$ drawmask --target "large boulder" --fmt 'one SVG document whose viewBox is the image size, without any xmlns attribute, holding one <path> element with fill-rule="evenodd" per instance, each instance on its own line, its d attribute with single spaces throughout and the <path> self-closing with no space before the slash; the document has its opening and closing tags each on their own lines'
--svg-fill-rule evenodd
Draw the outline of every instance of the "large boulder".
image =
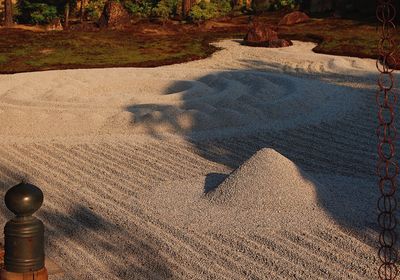
<svg viewBox="0 0 400 280">
<path fill-rule="evenodd" d="M 244 39 L 245 42 L 250 43 L 256 43 L 274 40 L 278 39 L 278 35 L 277 32 L 272 29 L 272 27 L 259 22 L 253 22 L 252 26 L 246 35 Z"/>
<path fill-rule="evenodd" d="M 128 13 L 122 5 L 121 3 L 114 0 L 108 0 L 105 4 L 103 11 L 98 23 L 100 28 L 104 28 L 117 29 L 123 28 L 130 24 L 130 17 Z"/>
<path fill-rule="evenodd" d="M 293 25 L 306 22 L 310 20 L 309 16 L 303 12 L 297 11 L 286 14 L 281 20 L 280 19 L 279 25 Z"/>
<path fill-rule="evenodd" d="M 252 26 L 246 35 L 243 42 L 244 45 L 264 47 L 275 47 L 273 48 L 282 47 L 286 47 L 292 45 L 292 42 L 283 39 L 279 39 L 276 31 L 272 27 L 256 21 Z"/>
<path fill-rule="evenodd" d="M 280 39 L 275 39 L 277 40 L 272 40 L 266 43 L 265 46 L 265 47 L 274 48 L 278 48 L 292 46 L 293 44 L 290 40 Z"/>
</svg>

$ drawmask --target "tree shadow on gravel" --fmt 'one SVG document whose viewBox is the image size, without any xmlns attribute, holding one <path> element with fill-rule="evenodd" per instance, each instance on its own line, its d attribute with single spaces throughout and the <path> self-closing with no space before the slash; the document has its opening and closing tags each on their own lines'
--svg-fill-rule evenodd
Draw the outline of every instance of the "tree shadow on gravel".
<svg viewBox="0 0 400 280">
<path fill-rule="evenodd" d="M 34 215 L 43 221 L 45 228 L 45 245 L 46 255 L 56 262 L 64 272 L 62 279 L 158 279 L 165 280 L 174 278 L 168 263 L 158 251 L 161 241 L 154 235 L 132 223 L 126 222 L 123 217 L 117 222 L 97 214 L 95 207 L 77 203 L 66 212 L 53 207 L 43 207 Z M 0 177 L 0 185 L 3 201 L 5 192 L 11 187 L 19 182 L 19 178 L 4 178 Z M 0 203 L 0 209 L 3 223 L 12 218 L 13 214 L 5 207 L 4 203 Z"/>
<path fill-rule="evenodd" d="M 162 138 L 162 133 L 152 129 L 161 124 L 167 124 L 179 134 L 185 135 L 197 154 L 206 159 L 235 169 L 262 148 L 270 148 L 274 149 L 295 163 L 304 173 L 305 178 L 317 178 L 312 180 L 316 188 L 318 199 L 327 214 L 345 229 L 363 234 L 365 232 L 377 232 L 376 217 L 376 203 L 378 195 L 374 169 L 377 161 L 375 126 L 378 122 L 368 119 L 370 115 L 376 116 L 373 97 L 370 104 L 363 99 L 353 109 L 330 120 L 323 120 L 319 123 L 306 123 L 286 129 L 274 131 L 268 129 L 269 122 L 265 119 L 265 127 L 247 132 L 244 126 L 236 131 L 224 134 L 234 122 L 224 127 L 204 131 L 204 126 L 199 107 L 193 108 L 194 100 L 186 91 L 182 96 L 182 105 L 175 108 L 183 111 L 192 110 L 199 110 L 193 114 L 192 123 L 189 128 L 182 127 L 179 122 L 179 114 L 169 114 L 170 106 L 155 104 L 133 105 L 126 109 L 131 112 L 135 121 L 141 123 L 141 110 L 148 112 L 152 108 L 157 108 L 159 118 L 146 119 L 147 130 L 153 137 Z M 256 65 L 255 69 L 218 72 L 199 78 L 195 82 L 216 88 L 213 99 L 220 93 L 228 90 L 222 86 L 229 76 L 235 83 L 235 87 L 248 89 L 256 95 L 260 91 L 256 99 L 248 95 L 249 100 L 240 99 L 241 106 L 251 105 L 258 109 L 256 102 L 264 90 L 254 86 L 252 79 L 262 79 L 260 68 L 268 69 L 264 62 L 242 61 L 247 64 Z M 209 173 L 206 178 L 204 189 L 205 192 L 215 189 L 227 174 Z M 340 82 L 347 79 L 348 75 L 334 75 L 328 74 L 314 75 L 303 73 L 301 77 L 308 80 L 325 79 L 334 82 Z M 211 103 L 213 113 L 226 108 L 224 99 Z M 280 85 L 294 91 L 299 91 L 291 85 L 289 78 L 297 75 L 290 76 L 280 73 L 281 77 L 285 77 L 287 84 Z M 376 76 L 360 76 L 361 81 L 374 78 L 371 85 L 375 82 Z M 355 89 L 348 86 L 337 86 L 344 92 Z M 278 104 L 276 99 L 288 97 L 285 96 L 270 100 L 271 104 Z M 360 90 L 360 94 L 369 94 L 370 90 Z M 279 110 L 291 110 L 282 106 Z M 201 132 L 208 132 L 208 137 L 204 136 Z M 320 88 L 320 93 L 324 95 L 324 89 Z M 256 76 L 247 75 L 258 72 Z M 289 116 L 285 121 L 292 121 Z M 179 86 L 183 82 L 178 81 Z"/>
<path fill-rule="evenodd" d="M 97 271 L 96 275 L 104 275 L 104 277 L 113 277 L 112 279 L 149 279 L 172 279 L 172 273 L 166 260 L 159 254 L 157 249 L 160 243 L 155 236 L 150 235 L 139 227 L 130 224 L 129 228 L 96 214 L 95 209 L 90 209 L 86 206 L 77 204 L 71 212 L 66 214 L 64 213 L 42 210 L 41 216 L 46 225 L 47 241 L 47 248 L 60 248 L 63 253 L 68 255 L 72 253 L 76 250 L 82 256 L 91 260 L 90 262 L 102 261 L 104 257 L 108 258 L 107 265 L 103 267 L 95 264 L 91 267 L 88 263 L 81 267 L 76 269 L 75 279 L 83 279 L 86 277 L 90 277 L 93 271 Z M 68 247 L 72 250 L 68 252 Z M 58 261 L 62 263 L 62 258 Z"/>
</svg>

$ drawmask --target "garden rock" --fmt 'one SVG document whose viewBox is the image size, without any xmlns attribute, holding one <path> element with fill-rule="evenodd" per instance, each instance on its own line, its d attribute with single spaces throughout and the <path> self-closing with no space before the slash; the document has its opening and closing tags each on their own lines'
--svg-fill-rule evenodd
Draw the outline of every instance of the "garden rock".
<svg viewBox="0 0 400 280">
<path fill-rule="evenodd" d="M 244 39 L 245 43 L 251 44 L 265 42 L 278 39 L 278 35 L 277 32 L 272 29 L 271 26 L 265 25 L 259 22 L 253 22 L 253 24 L 251 28 L 246 35 Z"/>
<path fill-rule="evenodd" d="M 117 29 L 123 28 L 130 24 L 130 17 L 128 13 L 124 8 L 121 3 L 116 1 L 110 0 L 108 0 L 105 5 L 101 16 L 98 23 L 100 28 L 104 28 Z"/>
<path fill-rule="evenodd" d="M 269 47 L 274 48 L 291 46 L 293 42 L 283 39 L 279 39 L 276 31 L 272 27 L 256 21 L 246 35 L 244 39 L 243 44 L 251 46 L 262 47 Z"/>
<path fill-rule="evenodd" d="M 310 19 L 308 15 L 304 13 L 299 11 L 295 11 L 285 15 L 281 20 L 280 19 L 279 25 L 294 25 L 299 23 L 303 23 L 309 21 Z"/>
<path fill-rule="evenodd" d="M 265 46 L 267 47 L 274 48 L 278 48 L 292 46 L 293 44 L 290 40 L 280 39 L 275 39 L 277 40 L 272 40 L 267 43 L 269 44 Z"/>
</svg>

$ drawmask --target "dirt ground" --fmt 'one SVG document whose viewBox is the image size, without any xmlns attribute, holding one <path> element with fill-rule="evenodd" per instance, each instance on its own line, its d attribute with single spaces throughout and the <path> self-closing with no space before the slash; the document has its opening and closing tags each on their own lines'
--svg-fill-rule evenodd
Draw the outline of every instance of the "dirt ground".
<svg viewBox="0 0 400 280">
<path fill-rule="evenodd" d="M 221 18 L 196 24 L 183 24 L 177 21 L 170 21 L 163 24 L 155 21 L 145 20 L 136 23 L 124 30 L 101 30 L 93 23 L 86 22 L 82 24 L 78 23 L 72 24 L 69 31 L 46 31 L 43 27 L 18 25 L 13 28 L 0 28 L 0 73 L 12 73 L 60 69 L 122 67 L 152 67 L 195 60 L 207 57 L 218 49 L 209 45 L 210 42 L 228 38 L 243 38 L 250 27 L 255 16 L 243 15 L 242 16 Z M 377 43 L 379 39 L 374 21 L 365 21 L 331 18 L 312 18 L 309 22 L 292 26 L 277 26 L 283 13 L 266 13 L 256 17 L 261 21 L 276 28 L 280 37 L 286 39 L 315 42 L 319 44 L 313 51 L 320 53 L 368 58 L 377 58 Z M 397 51 L 395 57 L 400 59 Z"/>
</svg>

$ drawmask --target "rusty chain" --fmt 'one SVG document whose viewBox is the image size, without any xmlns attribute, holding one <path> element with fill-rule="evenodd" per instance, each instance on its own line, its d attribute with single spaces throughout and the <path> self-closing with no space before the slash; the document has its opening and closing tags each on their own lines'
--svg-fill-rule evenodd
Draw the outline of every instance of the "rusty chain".
<svg viewBox="0 0 400 280">
<path fill-rule="evenodd" d="M 398 274 L 397 262 L 398 258 L 395 246 L 397 238 L 395 230 L 397 222 L 395 215 L 397 204 L 395 194 L 397 186 L 396 178 L 398 174 L 399 170 L 397 163 L 394 158 L 395 150 L 395 141 L 397 133 L 394 123 L 394 107 L 397 100 L 397 96 L 394 90 L 394 79 L 392 66 L 396 64 L 394 54 L 396 46 L 394 40 L 394 36 L 396 28 L 394 22 L 396 15 L 396 9 L 392 0 L 378 0 L 378 4 L 376 12 L 377 18 L 381 24 L 380 38 L 378 48 L 379 55 L 376 64 L 377 69 L 380 72 L 377 83 L 379 88 L 376 94 L 376 101 L 379 107 L 378 115 L 379 123 L 376 132 L 379 140 L 378 149 L 378 154 L 379 158 L 377 168 L 377 173 L 379 177 L 379 188 L 381 196 L 378 201 L 378 223 L 380 227 L 379 243 L 380 247 L 378 253 L 381 264 L 378 271 L 380 280 L 395 280 Z"/>
</svg>

